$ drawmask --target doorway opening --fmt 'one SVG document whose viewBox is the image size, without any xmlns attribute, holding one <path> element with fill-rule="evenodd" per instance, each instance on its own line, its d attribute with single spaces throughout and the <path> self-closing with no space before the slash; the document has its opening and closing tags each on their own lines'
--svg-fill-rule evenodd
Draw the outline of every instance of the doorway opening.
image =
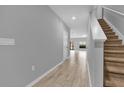
<svg viewBox="0 0 124 93">
<path fill-rule="evenodd" d="M 74 50 L 74 42 L 72 41 L 70 41 L 70 50 Z"/>
</svg>

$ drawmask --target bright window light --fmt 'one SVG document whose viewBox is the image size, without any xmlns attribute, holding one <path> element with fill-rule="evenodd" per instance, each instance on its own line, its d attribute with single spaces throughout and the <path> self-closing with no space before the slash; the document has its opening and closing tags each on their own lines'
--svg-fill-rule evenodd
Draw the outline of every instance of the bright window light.
<svg viewBox="0 0 124 93">
<path fill-rule="evenodd" d="M 84 35 L 81 36 L 84 38 L 86 38 L 88 36 L 84 34 Z"/>
<path fill-rule="evenodd" d="M 86 45 L 86 42 L 83 42 L 83 45 Z"/>
<path fill-rule="evenodd" d="M 79 42 L 80 45 L 86 45 L 86 42 Z"/>
<path fill-rule="evenodd" d="M 80 45 L 83 45 L 83 42 L 79 42 Z"/>
<path fill-rule="evenodd" d="M 74 16 L 73 15 L 72 20 L 76 20 L 76 17 Z"/>
</svg>

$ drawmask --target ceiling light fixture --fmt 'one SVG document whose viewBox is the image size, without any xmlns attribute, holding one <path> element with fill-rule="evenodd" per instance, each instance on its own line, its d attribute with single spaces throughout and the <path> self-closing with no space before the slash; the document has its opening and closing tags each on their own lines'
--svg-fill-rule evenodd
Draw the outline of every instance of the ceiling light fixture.
<svg viewBox="0 0 124 93">
<path fill-rule="evenodd" d="M 73 15 L 72 20 L 76 20 L 76 17 L 74 16 Z"/>
</svg>

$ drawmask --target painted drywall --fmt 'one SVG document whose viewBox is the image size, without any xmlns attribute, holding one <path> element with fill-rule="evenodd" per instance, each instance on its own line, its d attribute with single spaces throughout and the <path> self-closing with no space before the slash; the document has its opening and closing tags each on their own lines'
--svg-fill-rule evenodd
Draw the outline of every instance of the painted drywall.
<svg viewBox="0 0 124 93">
<path fill-rule="evenodd" d="M 87 32 L 88 20 L 89 12 L 90 12 L 93 6 L 94 5 L 50 5 L 51 8 L 58 14 L 71 29 L 71 38 L 79 37 L 81 37 L 79 38 L 84 37 L 82 36 L 86 34 L 87 36 Z M 76 18 L 75 22 L 73 19 L 72 21 L 72 16 L 75 16 Z"/>
<path fill-rule="evenodd" d="M 70 30 L 69 29 L 51 9 L 47 6 L 0 6 L 0 33 L 0 37 L 3 38 L 11 38 L 15 39 L 16 43 L 14 46 L 0 46 L 0 86 L 25 86 L 30 83 L 38 77 L 59 63 L 63 60 L 63 26 L 65 27 L 68 32 Z M 36 70 L 32 71 L 32 66 L 33 64 L 33 69 L 35 69 Z"/>
<path fill-rule="evenodd" d="M 103 5 L 106 7 L 114 10 L 119 12 L 124 13 L 124 5 Z"/>
<path fill-rule="evenodd" d="M 106 8 L 104 11 L 104 16 L 110 23 L 111 21 L 111 24 L 115 26 L 120 32 L 120 33 L 124 35 L 124 25 L 123 27 L 124 21 L 124 16 L 116 13 L 108 10 Z M 124 5 L 118 6 L 120 5 L 116 6 L 112 5 L 114 6 L 104 6 L 114 10 L 122 13 L 123 15 L 124 13 Z"/>
<path fill-rule="evenodd" d="M 97 19 L 103 18 L 102 17 L 102 6 L 100 5 L 94 5 L 93 8 L 92 12 L 94 12 Z"/>
<path fill-rule="evenodd" d="M 79 48 L 80 42 L 86 42 L 87 45 L 87 38 L 71 38 L 70 40 L 74 42 L 74 46 L 75 50 L 83 50 Z"/>
<path fill-rule="evenodd" d="M 96 14 L 93 13 L 97 13 L 93 11 L 90 16 L 89 23 L 88 37 L 87 40 L 88 38 L 87 49 L 88 47 L 87 56 L 88 64 L 89 68 L 91 85 L 94 87 L 102 87 L 103 85 L 103 68 L 104 64 L 103 59 L 104 55 L 103 54 L 104 52 L 103 51 L 104 45 L 103 47 L 104 42 L 106 39 L 106 37 L 104 33 L 100 27 L 100 24 L 99 26 L 96 16 L 97 18 Z"/>
</svg>

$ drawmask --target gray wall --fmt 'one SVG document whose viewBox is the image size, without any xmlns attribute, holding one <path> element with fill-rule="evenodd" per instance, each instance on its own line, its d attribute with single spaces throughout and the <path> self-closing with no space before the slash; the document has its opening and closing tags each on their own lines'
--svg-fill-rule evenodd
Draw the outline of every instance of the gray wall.
<svg viewBox="0 0 124 93">
<path fill-rule="evenodd" d="M 104 17 L 108 19 L 121 33 L 122 34 L 124 35 L 124 16 L 118 14 L 111 11 L 109 11 L 105 9 L 104 12 Z M 112 6 L 108 5 L 110 6 L 104 6 L 114 10 L 118 11 L 122 13 L 124 13 L 124 5 L 110 5 Z"/>
<path fill-rule="evenodd" d="M 63 35 L 62 37 L 63 32 L 61 24 L 65 26 L 56 14 L 47 6 L 0 6 L 0 37 L 13 38 L 14 38 L 16 42 L 16 46 L 0 46 L 0 86 L 24 86 L 28 84 L 35 79 L 53 67 L 57 64 L 62 61 L 63 57 Z M 35 67 L 35 71 L 32 71 L 32 65 L 36 66 Z M 65 29 L 69 30 L 67 27 Z"/>
<path fill-rule="evenodd" d="M 97 21 L 96 14 L 95 16 L 96 11 L 93 11 L 90 16 L 89 23 L 88 37 L 87 40 L 88 41 L 87 44 L 87 49 L 88 47 L 87 54 L 87 58 L 89 71 L 90 79 L 91 86 L 96 87 L 103 87 L 103 45 L 105 38 L 104 31 L 103 33 L 98 22 Z M 99 32 L 100 30 L 101 35 L 98 33 L 93 33 L 95 32 Z"/>
</svg>

